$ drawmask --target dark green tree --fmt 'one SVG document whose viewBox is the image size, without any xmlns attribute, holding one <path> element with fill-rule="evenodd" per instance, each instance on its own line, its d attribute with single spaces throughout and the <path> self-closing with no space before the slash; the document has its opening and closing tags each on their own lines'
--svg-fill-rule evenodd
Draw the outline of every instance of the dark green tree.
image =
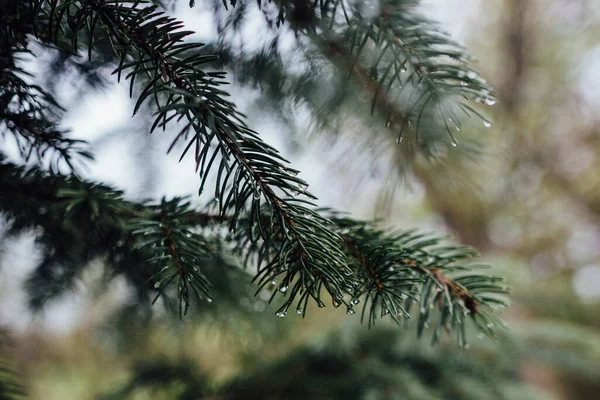
<svg viewBox="0 0 600 400">
<path fill-rule="evenodd" d="M 347 314 L 359 313 L 369 327 L 385 316 L 399 324 L 413 318 L 419 335 L 431 324 L 435 343 L 444 330 L 455 333 L 460 346 L 467 346 L 467 320 L 479 333 L 494 337 L 496 327 L 503 324 L 496 311 L 508 304 L 502 279 L 483 271 L 475 250 L 412 230 L 393 231 L 381 227 L 380 221 L 360 221 L 338 211 L 319 208 L 317 200 L 284 157 L 249 126 L 224 89 L 228 83 L 226 68 L 238 82 L 257 84 L 270 103 L 285 115 L 284 107 L 300 102 L 307 105 L 321 126 L 331 126 L 349 112 L 356 113 L 372 131 L 365 135 L 394 148 L 400 164 L 408 169 L 417 154 L 435 160 L 436 145 L 457 146 L 463 118 L 480 117 L 485 125 L 490 124 L 474 103 L 494 104 L 494 91 L 471 67 L 465 50 L 416 11 L 417 1 L 390 0 L 375 4 L 342 0 L 253 2 L 235 1 L 213 4 L 220 32 L 237 34 L 249 8 L 259 6 L 272 30 L 272 41 L 256 54 L 239 53 L 224 38 L 207 47 L 189 40 L 183 23 L 169 16 L 167 2 L 100 0 L 1 0 L 0 5 L 0 128 L 4 138 L 15 143 L 22 157 L 19 163 L 0 157 L 0 208 L 9 223 L 9 236 L 33 228 L 44 257 L 26 283 L 33 311 L 70 288 L 90 260 L 102 257 L 112 277 L 124 276 L 146 306 L 160 299 L 182 318 L 189 310 L 218 309 L 219 304 L 234 304 L 247 283 L 254 280 L 258 292 L 270 291 L 270 301 L 279 300 L 276 316 L 283 317 L 290 311 L 304 316 L 312 306 L 343 308 Z M 167 152 L 183 147 L 180 159 L 193 156 L 199 178 L 199 192 L 214 191 L 215 200 L 198 210 L 186 198 L 130 201 L 117 189 L 81 178 L 80 167 L 92 159 L 93 150 L 59 128 L 63 110 L 50 91 L 30 83 L 20 58 L 29 54 L 32 42 L 53 48 L 57 55 L 57 70 L 68 61 L 92 73 L 96 65 L 113 65 L 115 79 L 128 81 L 131 97 L 137 99 L 132 112 L 152 114 L 149 133 L 176 125 L 178 130 Z M 278 37 L 284 29 L 292 29 L 305 68 L 301 74 L 291 74 L 278 47 Z M 473 155 L 467 142 L 461 151 Z M 333 89 L 322 94 L 323 82 Z"/>
</svg>

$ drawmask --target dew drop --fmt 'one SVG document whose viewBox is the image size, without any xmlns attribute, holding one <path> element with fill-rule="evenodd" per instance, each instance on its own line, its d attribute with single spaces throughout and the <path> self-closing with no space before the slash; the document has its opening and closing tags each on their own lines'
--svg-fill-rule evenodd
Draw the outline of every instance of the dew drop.
<svg viewBox="0 0 600 400">
<path fill-rule="evenodd" d="M 352 309 L 348 309 L 347 311 L 347 315 L 351 315 L 355 314 L 355 311 Z"/>
<path fill-rule="evenodd" d="M 401 67 L 400 71 L 402 72 L 400 73 L 405 73 L 407 70 L 407 68 L 403 66 L 404 67 Z"/>
<path fill-rule="evenodd" d="M 198 272 L 199 271 L 199 267 L 197 266 L 195 266 L 191 269 L 193 269 L 193 271 Z"/>
<path fill-rule="evenodd" d="M 319 301 L 318 306 L 320 308 L 324 308 L 325 306 L 325 304 L 321 301 Z"/>
<path fill-rule="evenodd" d="M 280 318 L 284 318 L 287 314 L 287 312 L 283 311 L 279 311 L 281 312 L 277 312 L 275 315 Z"/>
<path fill-rule="evenodd" d="M 300 183 L 299 182 L 298 187 L 301 191 L 305 191 L 307 190 L 309 185 L 306 183 Z"/>
<path fill-rule="evenodd" d="M 477 77 L 477 73 L 473 71 L 469 71 L 467 74 L 467 77 L 470 79 L 475 79 Z"/>
<path fill-rule="evenodd" d="M 296 313 L 297 315 L 301 315 L 303 314 L 303 310 L 302 308 L 298 308 L 297 310 L 296 308 Z"/>
<path fill-rule="evenodd" d="M 154 288 L 158 289 L 158 287 L 159 289 L 161 285 L 160 282 L 155 282 L 154 284 Z"/>
<path fill-rule="evenodd" d="M 273 286 L 274 286 L 278 283 L 274 280 L 273 280 L 269 283 Z"/>
<path fill-rule="evenodd" d="M 484 120 L 483 123 L 483 125 L 487 128 L 491 127 L 492 126 L 492 122 L 488 120 Z"/>
<path fill-rule="evenodd" d="M 213 301 L 213 299 L 209 297 L 208 299 L 207 297 L 207 302 L 210 303 L 214 302 Z"/>
<path fill-rule="evenodd" d="M 459 131 L 460 133 L 461 129 L 458 125 L 455 127 L 456 131 Z"/>
<path fill-rule="evenodd" d="M 391 312 L 387 309 L 385 311 L 384 309 L 383 315 L 387 315 Z"/>
<path fill-rule="evenodd" d="M 487 328 L 491 329 L 495 326 L 491 323 L 489 323 L 485 326 L 487 326 Z"/>
<path fill-rule="evenodd" d="M 401 134 L 397 139 L 396 142 L 398 143 L 402 143 L 403 137 Z"/>
<path fill-rule="evenodd" d="M 361 301 L 357 298 L 352 298 L 350 302 L 350 304 L 354 306 L 355 305 L 359 304 L 360 302 Z"/>
<path fill-rule="evenodd" d="M 458 75 L 459 78 L 464 78 L 466 75 L 464 71 L 460 70 L 459 70 L 457 75 Z"/>
<path fill-rule="evenodd" d="M 487 105 L 492 106 L 496 104 L 496 100 L 491 98 L 486 98 L 486 100 L 485 101 Z"/>
<path fill-rule="evenodd" d="M 279 291 L 282 293 L 283 293 L 287 292 L 288 288 L 288 287 L 284 285 L 284 286 L 279 287 Z"/>
<path fill-rule="evenodd" d="M 192 275 L 188 275 L 187 280 L 188 282 L 192 282 L 193 281 L 193 277 Z"/>
<path fill-rule="evenodd" d="M 254 196 L 253 196 L 255 200 L 259 200 L 261 198 L 261 194 L 260 191 L 255 191 L 254 194 Z"/>
<path fill-rule="evenodd" d="M 457 143 L 456 139 L 452 138 L 451 140 L 451 144 L 453 147 L 457 147 L 458 145 L 458 141 Z"/>
<path fill-rule="evenodd" d="M 391 124 L 390 120 L 389 122 L 388 120 L 385 125 L 385 127 L 389 127 Z"/>
</svg>

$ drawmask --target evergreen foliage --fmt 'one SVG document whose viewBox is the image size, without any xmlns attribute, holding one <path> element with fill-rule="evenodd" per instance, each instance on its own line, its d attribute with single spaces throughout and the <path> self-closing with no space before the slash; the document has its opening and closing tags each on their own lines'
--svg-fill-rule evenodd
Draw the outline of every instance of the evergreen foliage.
<svg viewBox="0 0 600 400">
<path fill-rule="evenodd" d="M 163 12 L 157 2 L 102 0 L 1 0 L 0 9 L 0 111 L 0 130 L 3 138 L 17 146 L 21 162 L 11 162 L 0 152 L 0 208 L 9 222 L 9 236 L 32 229 L 44 255 L 26 283 L 31 309 L 38 310 L 73 286 L 78 275 L 92 260 L 102 257 L 112 277 L 125 277 L 145 305 L 160 300 L 183 318 L 193 304 L 195 309 L 212 309 L 207 303 L 235 305 L 252 277 L 245 272 L 255 267 L 256 294 L 269 292 L 269 301 L 282 297 L 276 316 L 283 317 L 291 310 L 304 317 L 310 305 L 342 307 L 348 315 L 358 313 L 369 326 L 387 316 L 398 325 L 414 318 L 419 336 L 433 323 L 433 343 L 438 341 L 442 330 L 455 333 L 459 346 L 467 346 L 467 319 L 482 334 L 495 337 L 495 327 L 503 324 L 496 312 L 508 304 L 502 278 L 483 272 L 474 249 L 411 230 L 391 231 L 380 228 L 380 221 L 359 221 L 334 210 L 318 208 L 316 198 L 284 157 L 249 127 L 224 88 L 229 83 L 222 67 L 232 67 L 236 79 L 259 83 L 264 92 L 307 103 L 322 124 L 328 123 L 322 105 L 333 102 L 336 111 L 350 98 L 374 117 L 373 124 L 410 148 L 415 142 L 421 150 L 444 136 L 424 136 L 422 130 L 447 132 L 450 144 L 457 145 L 452 129 L 462 130 L 459 114 L 482 116 L 470 102 L 495 103 L 492 89 L 471 68 L 464 50 L 414 10 L 416 1 L 389 0 L 376 7 L 349 1 L 282 1 L 261 5 L 276 37 L 283 24 L 289 24 L 305 53 L 306 71 L 287 85 L 290 74 L 275 65 L 282 62 L 279 53 L 245 56 L 222 42 L 213 47 L 190 41 L 182 23 Z M 63 111 L 50 92 L 32 83 L 20 60 L 30 53 L 31 41 L 57 50 L 63 62 L 85 53 L 89 64 L 114 62 L 115 79 L 128 81 L 131 98 L 136 98 L 133 114 L 154 111 L 150 133 L 176 125 L 179 129 L 167 152 L 186 146 L 179 157 L 193 156 L 200 179 L 198 193 L 213 189 L 215 200 L 198 210 L 186 198 L 128 201 L 120 190 L 81 177 L 80 168 L 93 157 L 86 143 L 72 138 L 59 127 Z M 252 2 L 234 2 L 222 6 L 233 8 L 220 29 L 235 31 Z M 0 398 L 17 398 L 21 392 L 8 369 L 0 368 Z M 320 80 L 334 77 L 340 88 L 327 99 L 315 97 Z M 375 368 L 356 382 L 366 391 L 368 381 L 388 387 L 398 377 L 377 377 Z M 205 393 L 202 377 L 188 376 L 187 398 Z M 143 371 L 129 388 L 154 380 L 153 370 L 165 379 L 163 366 Z M 318 373 L 319 357 L 308 352 L 300 357 L 308 373 Z M 229 398 L 252 389 L 242 380 L 231 385 Z M 252 75 L 266 65 L 280 74 Z M 347 366 L 348 353 L 331 356 Z M 209 177 L 216 178 L 215 189 L 206 188 Z M 352 388 L 334 388 L 335 395 L 346 392 Z M 185 369 L 172 372 L 180 380 Z M 391 362 L 403 364 L 408 360 L 396 359 Z M 287 370 L 286 362 L 275 369 Z"/>
<path fill-rule="evenodd" d="M 597 271 L 598 192 L 595 188 L 597 125 L 590 114 L 589 90 L 573 87 L 576 78 L 592 84 L 590 52 L 598 36 L 590 2 L 504 0 L 483 5 L 461 4 L 458 12 L 477 32 L 471 38 L 477 53 L 488 55 L 481 67 L 499 89 L 498 95 L 475 72 L 468 54 L 423 17 L 417 1 L 278 1 L 196 2 L 205 17 L 212 12 L 217 37 L 198 47 L 192 34 L 171 45 L 176 30 L 149 22 L 174 14 L 187 20 L 187 0 L 118 1 L 0 1 L 0 213 L 0 283 L 3 300 L 22 293 L 14 280 L 25 280 L 30 309 L 51 318 L 41 331 L 37 319 L 16 337 L 15 351 L 5 352 L 0 342 L 0 398 L 24 398 L 23 385 L 32 398 L 197 399 L 259 398 L 462 399 L 591 399 L 600 389 L 599 303 L 593 300 L 593 271 Z M 317 200 L 301 193 L 305 183 L 278 176 L 292 167 L 262 146 L 262 122 L 265 112 L 285 130 L 286 152 L 326 142 L 329 157 L 341 156 L 327 173 L 364 192 L 361 182 L 389 194 L 398 178 L 416 178 L 426 201 L 393 202 L 394 215 L 439 219 L 460 241 L 505 258 L 492 261 L 513 287 L 510 330 L 502 330 L 496 313 L 507 304 L 502 280 L 483 268 L 472 247 L 449 245 L 453 240 L 410 230 L 393 231 L 386 220 L 362 221 L 335 210 L 319 208 Z M 159 177 L 145 158 L 160 138 L 172 139 L 171 151 L 192 158 L 199 138 L 202 196 L 146 199 L 90 179 L 84 165 L 118 147 L 115 137 L 131 138 L 138 133 L 132 153 L 144 157 L 135 186 L 150 190 Z M 90 144 L 72 139 L 67 122 L 74 107 L 69 101 L 96 97 L 62 92 L 65 87 L 92 91 L 116 84 L 119 72 L 135 103 L 148 90 L 137 111 L 139 127 L 103 133 Z M 240 149 L 270 179 L 268 184 L 285 207 L 296 206 L 299 240 L 312 256 L 336 250 L 341 265 L 288 257 L 295 245 L 277 229 L 291 227 L 264 191 L 244 197 L 255 182 L 228 147 L 227 136 L 241 138 Z M 166 61 L 192 84 L 180 93 L 166 67 L 145 55 L 144 42 L 168 54 L 181 43 L 191 47 Z M 70 333 L 53 336 L 55 307 L 67 305 L 81 316 Z M 496 94 L 502 101 L 493 111 L 498 128 L 477 136 L 490 121 L 466 120 L 495 101 Z M 138 24 L 126 28 L 144 39 L 120 35 L 102 16 L 121 14 Z M 2 301 L 0 320 L 19 312 L 20 304 Z M 227 90 L 224 82 L 246 85 L 242 93 L 251 93 L 249 106 L 237 87 Z M 206 117 L 193 103 L 196 98 L 208 103 Z M 366 206 L 384 216 L 379 198 Z M 249 119 L 227 108 L 234 103 L 247 112 Z M 141 137 L 156 122 L 154 139 Z M 26 257 L 20 257 L 34 236 L 36 243 Z M 278 185 L 283 181 L 293 184 L 287 195 Z M 336 271 L 336 281 L 318 273 Z M 19 271 L 34 267 L 26 281 Z M 185 60 L 203 60 L 190 69 Z M 466 16 L 476 9 L 477 23 Z"/>
<path fill-rule="evenodd" d="M 18 376 L 10 364 L 5 361 L 2 356 L 0 359 L 0 400 L 16 400 L 25 398 L 26 394 Z M 8 336 L 4 330 L 0 330 L 0 350 L 4 350 L 4 349 Z"/>
<path fill-rule="evenodd" d="M 130 399 L 154 389 L 152 393 L 165 398 L 190 399 L 314 399 L 390 399 L 401 398 L 418 400 L 431 399 L 546 399 L 542 395 L 528 388 L 516 379 L 513 357 L 500 358 L 494 363 L 484 363 L 485 359 L 493 354 L 493 350 L 485 349 L 470 357 L 447 348 L 423 349 L 413 342 L 398 338 L 397 330 L 377 328 L 367 335 L 349 336 L 342 331 L 334 331 L 323 343 L 306 346 L 296 349 L 288 356 L 275 362 L 261 363 L 252 355 L 248 356 L 247 373 L 215 388 L 208 384 L 206 378 L 194 372 L 194 367 L 183 363 L 174 364 L 163 359 L 152 360 L 135 366 L 134 378 L 122 387 L 104 396 L 103 400 Z"/>
<path fill-rule="evenodd" d="M 24 398 L 25 393 L 18 380 L 15 374 L 9 366 L 2 362 L 0 365 L 0 399 L 5 400 L 14 400 Z"/>
<path fill-rule="evenodd" d="M 466 346 L 466 319 L 472 320 L 478 331 L 492 337 L 500 322 L 496 311 L 508 304 L 501 278 L 481 272 L 473 248 L 443 243 L 439 238 L 409 230 L 393 232 L 381 229 L 378 221 L 358 221 L 335 211 L 320 209 L 305 183 L 282 155 L 249 127 L 224 88 L 228 83 L 225 72 L 215 69 L 226 49 L 212 53 L 201 44 L 186 40 L 192 32 L 183 29 L 183 23 L 165 14 L 158 5 L 144 1 L 88 0 L 1 0 L 0 5 L 1 34 L 0 73 L 0 121 L 3 137 L 12 137 L 19 149 L 25 166 L 0 158 L 0 210 L 7 216 L 12 234 L 32 228 L 44 250 L 43 259 L 28 281 L 31 307 L 37 309 L 69 288 L 80 271 L 94 258 L 103 257 L 113 276 L 125 276 L 142 299 L 173 305 L 182 317 L 193 304 L 235 298 L 244 273 L 237 264 L 257 268 L 254 277 L 259 292 L 268 290 L 284 299 L 276 314 L 283 318 L 291 307 L 304 316 L 310 304 L 343 306 L 350 315 L 362 301 L 361 317 L 370 325 L 387 315 L 397 323 L 415 318 L 419 334 L 433 321 L 433 342 L 437 341 L 442 329 L 455 332 L 459 345 Z M 480 116 L 470 101 L 494 103 L 493 91 L 471 68 L 463 49 L 414 11 L 415 1 L 391 0 L 376 8 L 342 0 L 313 2 L 275 1 L 276 17 L 265 14 L 275 31 L 288 22 L 308 51 L 314 66 L 327 62 L 331 70 L 344 72 L 344 85 L 349 77 L 369 112 L 383 119 L 383 127 L 401 141 L 411 132 L 417 145 L 425 119 L 443 125 L 453 145 L 457 145 L 448 120 L 460 130 L 459 112 Z M 181 128 L 167 151 L 186 143 L 180 158 L 192 155 L 200 180 L 199 193 L 204 192 L 209 176 L 216 177 L 215 200 L 199 211 L 182 198 L 135 202 L 125 199 L 121 191 L 80 177 L 77 169 L 92 156 L 84 143 L 71 139 L 59 126 L 61 107 L 43 88 L 29 84 L 18 61 L 33 40 L 73 57 L 84 53 L 91 63 L 97 52 L 112 51 L 115 79 L 129 81 L 130 95 L 137 100 L 132 113 L 155 111 L 150 133 L 174 124 Z M 231 21 L 234 25 L 251 2 L 232 2 Z M 294 87 L 314 88 L 317 83 L 299 79 Z"/>
</svg>

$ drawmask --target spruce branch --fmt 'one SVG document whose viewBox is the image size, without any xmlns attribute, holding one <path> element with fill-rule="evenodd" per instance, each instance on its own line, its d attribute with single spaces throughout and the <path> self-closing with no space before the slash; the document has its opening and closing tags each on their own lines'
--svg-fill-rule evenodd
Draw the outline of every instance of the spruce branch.
<svg viewBox="0 0 600 400">
<path fill-rule="evenodd" d="M 348 257 L 354 260 L 353 272 L 359 279 L 347 289 L 351 298 L 347 312 L 354 313 L 353 306 L 358 304 L 361 297 L 365 297 L 361 319 L 367 314 L 369 327 L 375 323 L 376 319 L 388 315 L 398 323 L 411 317 L 410 310 L 413 304 L 419 303 L 417 328 L 420 336 L 438 311 L 437 322 L 434 329 L 432 343 L 438 342 L 442 327 L 448 331 L 455 330 L 460 345 L 466 345 L 464 322 L 467 316 L 471 318 L 480 332 L 487 335 L 494 335 L 494 325 L 503 323 L 497 318 L 494 308 L 502 308 L 508 305 L 506 297 L 507 287 L 501 283 L 503 278 L 472 272 L 487 267 L 473 262 L 479 254 L 473 249 L 466 246 L 443 245 L 441 238 L 410 231 L 387 232 L 376 227 L 376 221 L 357 221 L 337 215 L 332 218 L 346 244 Z"/>
<path fill-rule="evenodd" d="M 134 95 L 138 83 L 141 87 L 133 112 L 138 113 L 143 104 L 152 101 L 158 110 L 151 132 L 175 122 L 183 122 L 183 127 L 173 141 L 169 151 L 181 140 L 189 140 L 182 157 L 194 146 L 196 166 L 202 179 L 200 193 L 210 172 L 217 168 L 215 194 L 218 205 L 216 214 L 198 212 L 182 199 L 163 200 L 160 204 L 126 202 L 120 191 L 73 177 L 48 175 L 37 169 L 27 170 L 6 163 L 0 164 L 0 173 L 7 178 L 1 185 L 0 209 L 12 216 L 13 230 L 33 225 L 44 228 L 44 241 L 52 250 L 39 268 L 38 280 L 30 283 L 50 282 L 48 291 L 40 292 L 38 304 L 60 292 L 59 281 L 73 279 L 79 266 L 104 252 L 140 286 L 153 282 L 158 296 L 170 293 L 173 281 L 181 315 L 186 313 L 194 295 L 199 300 L 212 298 L 212 280 L 203 267 L 208 256 L 221 250 L 220 222 L 227 222 L 229 234 L 225 240 L 248 259 L 256 256 L 257 271 L 255 278 L 261 290 L 272 285 L 285 299 L 277 315 L 283 318 L 294 303 L 297 313 L 304 315 L 310 299 L 323 307 L 322 294 L 329 296 L 334 307 L 347 306 L 347 313 L 352 314 L 360 296 L 364 296 L 363 317 L 369 303 L 369 326 L 388 313 L 397 322 L 408 317 L 413 299 L 421 302 L 418 326 L 420 334 L 428 323 L 436 306 L 440 314 L 434 336 L 436 341 L 442 326 L 456 330 L 460 345 L 465 343 L 464 320 L 468 312 L 482 332 L 493 334 L 491 304 L 505 304 L 503 287 L 496 284 L 497 278 L 469 273 L 475 266 L 466 263 L 476 254 L 462 246 L 439 246 L 439 240 L 408 232 L 392 234 L 379 230 L 370 222 L 353 221 L 333 213 L 329 219 L 322 210 L 316 210 L 306 184 L 279 153 L 245 124 L 244 118 L 220 87 L 227 83 L 223 72 L 205 71 L 215 58 L 197 51 L 202 45 L 183 41 L 191 32 L 182 30 L 182 23 L 164 14 L 157 6 L 140 1 L 81 0 L 31 1 L 33 31 L 40 40 L 63 44 L 69 37 L 73 52 L 77 51 L 80 34 L 86 32 L 88 58 L 99 43 L 109 43 L 120 62 L 114 73 L 130 80 L 130 95 Z M 355 67 L 356 76 L 366 80 L 364 67 Z M 69 268 L 55 273 L 57 264 L 66 264 Z M 412 73 L 424 80 L 424 72 L 418 69 Z M 363 50 L 351 47 L 350 54 L 359 54 Z"/>
<path fill-rule="evenodd" d="M 68 133 L 57 126 L 63 109 L 50 94 L 38 86 L 27 83 L 23 77 L 31 76 L 16 63 L 22 62 L 22 56 L 33 54 L 27 48 L 28 40 L 26 35 L 34 31 L 30 19 L 30 10 L 23 6 L 22 2 L 1 2 L 0 7 L 0 18 L 3 22 L 0 29 L 0 136 L 12 135 L 16 143 L 21 156 L 26 162 L 31 160 L 32 156 L 36 156 L 39 164 L 48 166 L 51 170 L 60 171 L 66 165 L 70 171 L 75 172 L 75 161 L 83 162 L 92 158 L 85 146 L 85 142 L 69 138 Z"/>
<path fill-rule="evenodd" d="M 98 257 L 104 258 L 115 275 L 124 275 L 138 289 L 138 293 L 143 299 L 153 293 L 156 297 L 169 292 L 168 283 L 178 277 L 176 295 L 180 301 L 180 310 L 184 314 L 189 307 L 192 293 L 200 300 L 206 298 L 210 303 L 208 279 L 215 279 L 215 271 L 205 272 L 208 263 L 221 262 L 219 277 L 235 267 L 220 256 L 222 250 L 213 238 L 206 238 L 193 229 L 219 223 L 218 218 L 190 210 L 189 204 L 178 198 L 155 205 L 128 201 L 123 198 L 123 193 L 108 187 L 72 177 L 49 175 L 38 169 L 26 170 L 11 163 L 0 163 L 0 210 L 8 215 L 12 233 L 28 229 L 42 229 L 36 235 L 44 250 L 45 257 L 29 281 L 30 303 L 34 309 L 40 309 L 47 301 L 67 290 L 79 271 L 90 261 Z M 217 291 L 217 297 L 224 297 L 234 294 Z"/>
<path fill-rule="evenodd" d="M 154 266 L 155 273 L 153 275 L 154 287 L 158 292 L 154 301 L 160 296 L 173 280 L 177 279 L 177 291 L 179 299 L 179 311 L 180 317 L 186 314 L 191 304 L 191 292 L 199 302 L 205 299 L 209 302 L 213 301 L 209 293 L 211 288 L 211 282 L 202 270 L 207 260 L 211 259 L 218 250 L 199 232 L 193 229 L 197 226 L 191 220 L 201 220 L 205 223 L 217 220 L 192 211 L 188 203 L 179 198 L 168 201 L 164 198 L 158 206 L 147 206 L 146 210 L 152 217 L 148 219 L 148 215 L 140 214 L 132 219 L 129 225 L 132 234 L 137 241 L 134 248 L 152 256 L 146 261 Z"/>
<path fill-rule="evenodd" d="M 349 69 L 349 74 L 358 76 L 360 83 L 364 81 L 364 71 L 368 68 L 370 78 L 377 83 L 373 85 L 363 85 L 371 95 L 372 101 L 371 114 L 377 106 L 386 120 L 386 126 L 393 130 L 399 129 L 398 141 L 402 140 L 403 131 L 411 121 L 415 122 L 418 143 L 419 123 L 428 105 L 437 110 L 444 123 L 453 145 L 456 141 L 446 120 L 453 122 L 458 130 L 463 129 L 455 109 L 461 110 L 469 117 L 473 114 L 481 117 L 486 125 L 490 122 L 463 100 L 471 100 L 492 105 L 496 102 L 492 89 L 467 63 L 473 59 L 464 52 L 464 48 L 444 34 L 433 22 L 419 15 L 414 9 L 418 2 L 413 0 L 390 0 L 380 3 L 379 9 L 369 10 L 367 6 L 339 0 L 330 2 L 319 2 L 320 27 L 325 33 L 325 43 L 337 35 L 350 45 L 347 52 L 354 57 Z M 406 89 L 408 93 L 409 103 L 404 113 L 398 112 L 394 99 L 398 99 Z M 340 41 L 334 39 L 335 55 L 340 53 Z M 346 22 L 346 26 L 336 22 L 342 19 Z M 456 106 L 447 103 L 450 99 Z"/>
<path fill-rule="evenodd" d="M 252 216 L 239 218 L 239 229 L 231 233 L 220 223 L 234 216 L 195 210 L 183 198 L 163 199 L 159 204 L 137 203 L 125 200 L 122 193 L 108 187 L 77 179 L 45 174 L 38 169 L 27 170 L 9 163 L 0 163 L 0 211 L 9 214 L 12 231 L 41 227 L 40 242 L 47 247 L 47 256 L 28 284 L 33 291 L 32 306 L 39 307 L 69 287 L 68 283 L 89 260 L 102 255 L 117 274 L 123 274 L 146 295 L 164 296 L 166 302 L 171 295 L 178 297 L 180 316 L 185 315 L 192 303 L 213 302 L 215 283 L 219 288 L 217 298 L 232 294 L 228 285 L 219 285 L 226 277 L 226 271 L 238 269 L 217 254 L 230 251 L 246 258 L 245 265 L 255 259 L 257 292 L 272 289 L 271 302 L 278 293 L 284 300 L 276 314 L 282 318 L 295 303 L 297 313 L 305 316 L 310 298 L 324 308 L 323 294 L 330 296 L 333 307 L 347 306 L 347 314 L 354 314 L 354 307 L 363 301 L 363 318 L 368 313 L 368 326 L 387 315 L 398 323 L 411 317 L 411 308 L 414 302 L 420 302 L 417 327 L 420 335 L 433 317 L 435 308 L 439 314 L 433 341 L 437 341 L 441 328 L 457 331 L 459 343 L 465 344 L 464 322 L 468 315 L 483 334 L 494 335 L 494 324 L 501 323 L 494 310 L 507 304 L 500 278 L 472 272 L 480 266 L 470 261 L 477 253 L 471 248 L 459 246 L 443 246 L 440 239 L 409 231 L 391 233 L 377 228 L 374 221 L 357 221 L 329 210 L 317 210 L 294 203 L 294 212 L 304 214 L 311 224 L 295 224 L 296 231 L 303 238 L 310 236 L 315 225 L 323 225 L 343 238 L 346 248 L 341 258 L 331 261 L 347 266 L 344 285 L 340 287 L 328 270 L 308 269 L 316 256 L 312 241 L 303 241 L 299 250 L 288 232 L 281 231 L 266 207 L 257 225 Z M 332 246 L 338 236 L 318 236 L 325 246 Z M 224 263 L 216 270 L 209 269 L 209 263 Z"/>
<path fill-rule="evenodd" d="M 318 281 L 326 275 L 330 281 L 324 283 L 335 296 L 343 284 L 341 238 L 321 224 L 312 224 L 312 234 L 308 235 L 300 229 L 311 224 L 290 200 L 300 194 L 315 199 L 306 189 L 308 185 L 296 176 L 296 172 L 284 166 L 287 161 L 273 148 L 262 141 L 257 133 L 249 129 L 234 104 L 224 99 L 227 93 L 218 88 L 225 83 L 221 72 L 204 72 L 200 67 L 214 58 L 195 54 L 180 59 L 181 54 L 202 45 L 182 42 L 192 32 L 179 30 L 183 25 L 173 18 L 167 17 L 156 6 L 138 7 L 143 2 L 125 1 L 68 1 L 50 4 L 47 11 L 42 0 L 40 10 L 47 13 L 48 30 L 57 37 L 61 29 L 62 18 L 66 17 L 73 32 L 73 45 L 76 50 L 78 29 L 87 26 L 93 35 L 95 28 L 100 25 L 121 61 L 115 71 L 120 77 L 123 72 L 131 70 L 126 77 L 131 80 L 131 94 L 137 76 L 146 78 L 146 83 L 135 105 L 134 113 L 138 112 L 143 102 L 152 96 L 158 108 L 158 115 L 152 128 L 163 127 L 174 119 L 187 119 L 187 123 L 173 142 L 171 149 L 180 138 L 185 138 L 192 132 L 193 136 L 182 156 L 195 144 L 196 162 L 202 177 L 201 191 L 215 159 L 220 156 L 215 194 L 220 201 L 221 214 L 233 207 L 235 217 L 230 220 L 230 229 L 235 230 L 238 217 L 244 211 L 257 216 L 262 203 L 266 204 L 273 216 L 273 221 L 286 236 L 290 255 L 286 262 L 302 265 L 301 274 L 307 274 L 304 289 L 317 296 Z M 96 44 L 90 41 L 88 47 Z"/>
<path fill-rule="evenodd" d="M 432 109 L 449 136 L 452 145 L 458 144 L 452 130 L 463 130 L 460 115 L 480 117 L 486 126 L 492 125 L 487 118 L 470 103 L 474 102 L 492 105 L 496 102 L 494 91 L 469 65 L 474 59 L 465 52 L 465 48 L 451 39 L 434 23 L 415 11 L 418 1 L 412 0 L 389 0 L 373 5 L 343 0 L 323 1 L 282 0 L 276 2 L 279 9 L 275 26 L 288 22 L 297 35 L 302 34 L 308 38 L 308 47 L 316 47 L 337 68 L 355 82 L 362 92 L 361 96 L 370 103 L 371 115 L 376 111 L 383 118 L 385 127 L 395 134 L 398 142 L 402 141 L 406 129 L 413 124 L 415 132 L 415 142 L 420 145 L 425 144 L 419 136 L 422 121 L 428 109 Z M 257 69 L 255 79 L 271 80 Z M 234 12 L 231 18 L 236 21 L 244 16 Z M 227 27 L 234 28 L 241 25 L 237 22 Z M 236 2 L 238 7 L 246 2 Z M 299 41 L 300 47 L 307 44 Z"/>
</svg>

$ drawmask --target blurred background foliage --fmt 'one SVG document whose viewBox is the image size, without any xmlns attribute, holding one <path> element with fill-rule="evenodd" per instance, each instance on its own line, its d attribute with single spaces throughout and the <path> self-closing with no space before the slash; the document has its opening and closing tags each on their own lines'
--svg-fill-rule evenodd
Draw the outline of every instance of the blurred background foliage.
<svg viewBox="0 0 600 400">
<path fill-rule="evenodd" d="M 12 266 L 34 247 L 25 236 L 3 242 L 0 322 L 12 328 L 0 351 L 0 360 L 9 360 L 31 399 L 241 399 L 246 398 L 299 399 L 303 398 L 378 399 L 592 399 L 600 390 L 600 81 L 600 4 L 594 0 L 501 0 L 485 1 L 429 0 L 421 6 L 480 58 L 477 69 L 497 91 L 498 103 L 487 111 L 494 124 L 490 129 L 473 120 L 458 133 L 459 147 L 437 149 L 434 161 L 417 155 L 407 174 L 406 157 L 397 156 L 398 148 L 379 165 L 361 151 L 349 164 L 333 157 L 326 176 L 307 178 L 328 185 L 335 178 L 329 201 L 358 215 L 383 217 L 389 226 L 420 226 L 454 234 L 460 242 L 477 247 L 506 277 L 513 290 L 514 305 L 503 314 L 510 324 L 497 340 L 473 340 L 468 350 L 457 349 L 451 337 L 432 348 L 427 340 L 417 340 L 413 329 L 398 329 L 382 324 L 370 330 L 330 307 L 310 313 L 303 319 L 292 315 L 280 320 L 262 296 L 254 298 L 251 287 L 228 312 L 199 312 L 183 322 L 160 309 L 148 310 L 144 303 L 132 299 L 118 281 L 105 286 L 101 262 L 88 269 L 61 308 L 77 308 L 77 322 L 64 329 L 46 329 L 60 322 L 60 312 L 39 314 L 14 329 L 16 294 L 10 279 Z M 271 97 L 253 93 L 247 107 L 251 125 L 266 112 L 275 114 L 285 141 L 302 169 L 303 153 L 322 152 L 335 142 L 338 156 L 370 141 L 365 125 L 352 118 L 352 105 L 344 110 L 345 123 L 336 127 L 320 125 L 318 113 L 308 111 L 306 121 L 286 120 L 285 107 L 274 108 Z M 110 90 L 103 82 L 102 68 L 76 65 L 94 91 Z M 141 173 L 141 191 L 163 190 L 151 177 L 154 166 Z M 454 154 L 474 146 L 481 152 L 467 161 Z M 114 131 L 91 141 L 99 147 Z M 170 4 L 180 14 L 188 5 Z M 54 68 L 73 61 L 58 59 Z M 239 82 L 249 88 L 255 78 Z M 381 150 L 381 144 L 373 144 L 373 154 Z M 5 378 L 0 363 L 0 381 Z"/>
</svg>

